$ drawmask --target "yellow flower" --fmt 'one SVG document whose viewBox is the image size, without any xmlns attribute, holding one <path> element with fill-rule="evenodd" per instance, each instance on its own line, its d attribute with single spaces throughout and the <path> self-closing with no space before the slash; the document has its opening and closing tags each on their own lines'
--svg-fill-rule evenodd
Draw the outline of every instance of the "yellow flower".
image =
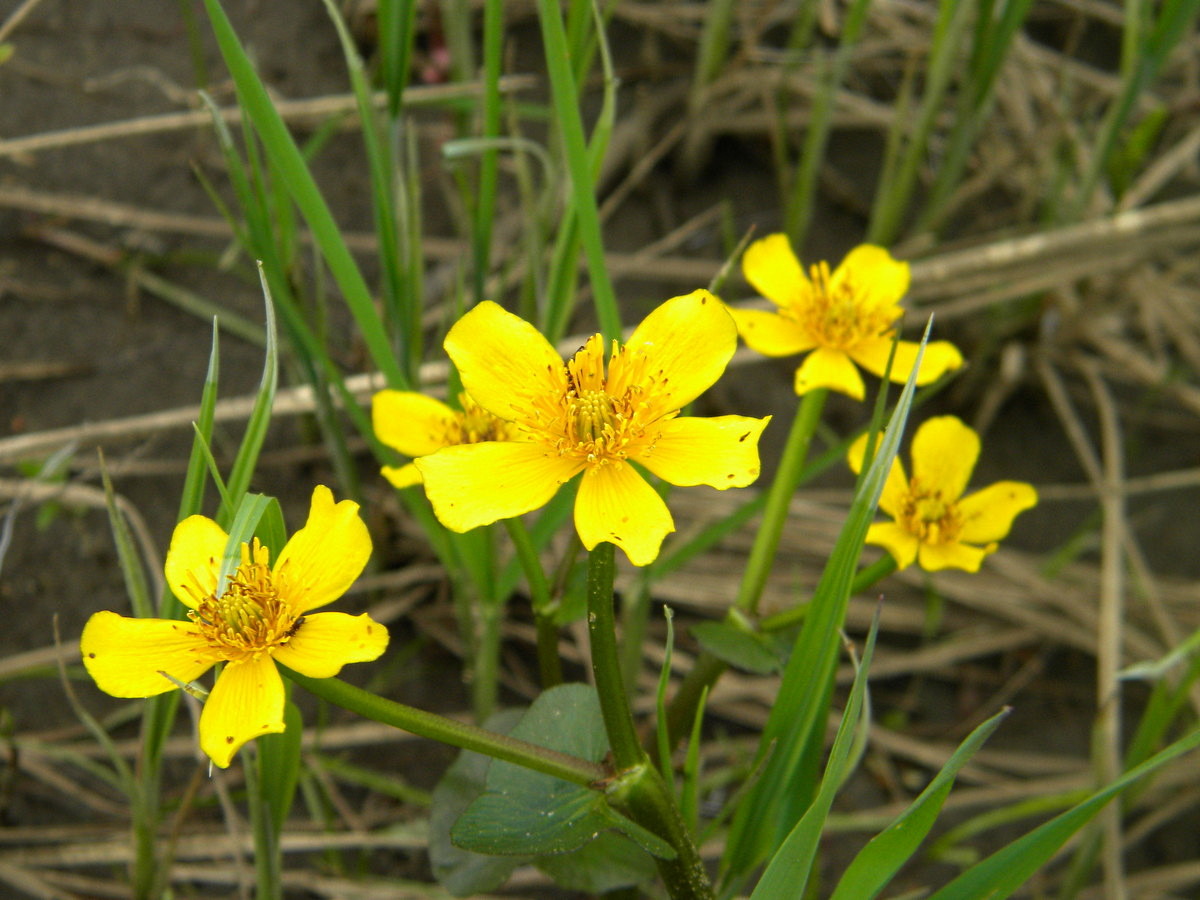
<svg viewBox="0 0 1200 900">
<path fill-rule="evenodd" d="M 583 545 L 590 550 L 602 541 L 619 545 L 636 566 L 651 563 L 674 523 L 664 501 L 631 463 L 635 462 L 664 480 L 682 486 L 705 484 L 721 489 L 749 485 L 759 474 L 758 438 L 769 420 L 732 416 L 709 418 L 679 416 L 679 411 L 719 379 L 736 348 L 736 327 L 720 302 L 705 290 L 667 301 L 649 315 L 623 346 L 615 341 L 606 370 L 603 338 L 595 334 L 567 363 L 535 327 L 491 302 L 479 303 L 452 327 L 444 343 L 468 393 L 487 411 L 511 423 L 510 441 L 452 445 L 415 461 L 436 514 L 447 527 L 460 532 L 542 507 L 568 481 L 583 472 L 575 504 L 575 525 Z"/>
<path fill-rule="evenodd" d="M 997 548 L 997 542 L 1007 535 L 1017 514 L 1037 504 L 1036 489 L 1024 482 L 1002 481 L 967 496 L 962 496 L 979 455 L 980 441 L 976 433 L 954 416 L 945 416 L 928 420 L 916 431 L 911 450 L 913 474 L 909 481 L 899 460 L 894 461 L 881 495 L 879 507 L 896 521 L 871 525 L 866 541 L 886 548 L 901 570 L 916 560 L 928 572 L 952 567 L 976 573 L 985 557 Z M 848 462 L 856 473 L 861 470 L 867 437 L 863 436 L 849 449 Z"/>
<path fill-rule="evenodd" d="M 777 357 L 809 353 L 795 373 L 795 392 L 801 395 L 818 388 L 828 388 L 862 400 L 865 386 L 855 364 L 882 378 L 891 351 L 896 324 L 902 316 L 901 299 L 909 287 L 909 264 L 895 259 L 883 248 L 865 244 L 853 249 L 832 274 L 826 262 L 815 264 L 807 277 L 785 234 L 774 234 L 752 243 L 743 256 L 743 273 L 752 286 L 779 308 L 774 312 L 730 309 L 744 342 L 759 353 Z M 961 353 L 949 342 L 940 341 L 927 344 L 916 384 L 923 385 L 962 365 Z M 904 383 L 915 364 L 919 343 L 899 341 L 889 378 Z"/>
<path fill-rule="evenodd" d="M 380 441 L 410 457 L 422 457 L 448 446 L 486 441 L 501 441 L 510 439 L 510 427 L 507 423 L 484 410 L 465 392 L 459 394 L 460 409 L 456 410 L 438 400 L 416 392 L 382 390 L 374 396 L 372 404 L 373 429 Z M 422 483 L 421 473 L 414 464 L 410 463 L 399 467 L 384 466 L 381 473 L 398 489 Z"/>
<path fill-rule="evenodd" d="M 84 664 L 99 687 L 115 697 L 151 697 L 194 681 L 217 663 L 225 663 L 204 705 L 199 724 L 201 748 L 217 766 L 227 767 L 240 746 L 263 734 L 284 732 L 284 686 L 273 659 L 309 677 L 334 677 L 345 663 L 374 660 L 387 648 L 388 630 L 366 615 L 309 612 L 338 598 L 360 574 L 371 552 L 371 540 L 354 501 L 335 503 L 328 487 L 314 489 L 308 521 L 289 540 L 271 567 L 268 547 L 242 543 L 241 566 L 228 578 L 223 594 L 215 596 L 228 536 L 212 519 L 194 515 L 176 525 L 165 564 L 167 585 L 188 608 L 188 620 L 128 618 L 107 611 L 94 614 L 84 628 L 80 642 Z"/>
</svg>

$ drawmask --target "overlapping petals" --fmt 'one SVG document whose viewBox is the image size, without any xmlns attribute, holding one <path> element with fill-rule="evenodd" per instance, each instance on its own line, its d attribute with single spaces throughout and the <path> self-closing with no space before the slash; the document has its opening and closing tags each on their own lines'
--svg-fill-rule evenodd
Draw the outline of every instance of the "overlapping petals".
<svg viewBox="0 0 1200 900">
<path fill-rule="evenodd" d="M 459 408 L 455 409 L 436 399 L 417 392 L 389 390 L 378 391 L 372 401 L 372 424 L 377 437 L 385 444 L 408 456 L 415 458 L 431 454 L 444 447 L 486 441 L 505 440 L 508 436 L 506 423 L 485 411 L 465 392 L 459 396 Z M 413 463 L 400 466 L 384 466 L 381 473 L 398 489 L 421 483 L 421 474 Z"/>
<path fill-rule="evenodd" d="M 101 689 L 117 697 L 147 697 L 190 684 L 216 664 L 224 663 L 200 718 L 200 747 L 217 766 L 227 767 L 240 746 L 260 735 L 284 730 L 284 689 L 274 659 L 312 677 L 333 677 L 346 663 L 376 659 L 388 645 L 387 629 L 367 616 L 309 612 L 338 598 L 360 574 L 371 552 L 370 538 L 353 501 L 335 502 L 329 489 L 319 485 L 314 491 L 307 523 L 291 537 L 271 566 L 269 550 L 255 542 L 230 548 L 229 536 L 214 522 L 202 516 L 191 516 L 176 527 L 164 567 L 169 587 L 190 610 L 188 620 L 136 619 L 105 611 L 92 615 L 79 641 L 85 666 Z M 221 595 L 216 595 L 223 557 L 232 549 L 240 554 Z"/>
<path fill-rule="evenodd" d="M 967 496 L 963 496 L 981 449 L 978 435 L 953 415 L 930 419 L 919 428 L 912 443 L 912 478 L 907 478 L 899 460 L 894 461 L 880 499 L 880 508 L 895 520 L 871 525 L 866 541 L 884 547 L 902 569 L 917 561 L 926 572 L 952 568 L 975 572 L 1009 532 L 1017 514 L 1036 505 L 1037 493 L 1029 483 L 1009 481 L 999 482 Z M 847 460 L 855 473 L 862 469 L 866 440 L 864 435 L 850 449 Z"/>
<path fill-rule="evenodd" d="M 480 303 L 451 328 L 444 344 L 460 375 L 465 391 L 488 412 L 509 422 L 507 440 L 451 446 L 414 460 L 437 516 L 451 530 L 462 531 L 540 508 L 565 483 L 583 473 L 574 509 L 576 527 L 585 548 L 609 541 L 621 547 L 636 566 L 650 563 L 674 525 L 666 505 L 633 464 L 642 466 L 669 483 L 680 485 L 706 484 L 720 489 L 749 485 L 759 474 L 758 440 L 768 420 L 731 416 L 708 419 L 679 416 L 679 411 L 719 379 L 736 348 L 736 326 L 720 302 L 706 290 L 668 300 L 646 317 L 623 346 L 615 341 L 606 363 L 604 341 L 597 334 L 566 362 L 534 327 L 491 302 Z"/>
<path fill-rule="evenodd" d="M 807 275 L 783 234 L 773 234 L 753 243 L 743 256 L 743 271 L 749 283 L 778 308 L 773 312 L 730 309 L 745 344 L 765 355 L 778 357 L 809 353 L 796 372 L 795 389 L 798 395 L 824 387 L 862 400 L 865 390 L 859 367 L 879 377 L 886 373 L 896 326 L 902 315 L 901 299 L 909 287 L 910 274 L 908 264 L 895 259 L 883 248 L 865 244 L 853 249 L 832 274 L 824 263 L 813 266 Z M 925 349 L 916 383 L 925 384 L 962 365 L 961 353 L 949 342 L 930 342 Z M 889 377 L 896 382 L 905 382 L 917 361 L 918 343 L 899 341 Z"/>
</svg>

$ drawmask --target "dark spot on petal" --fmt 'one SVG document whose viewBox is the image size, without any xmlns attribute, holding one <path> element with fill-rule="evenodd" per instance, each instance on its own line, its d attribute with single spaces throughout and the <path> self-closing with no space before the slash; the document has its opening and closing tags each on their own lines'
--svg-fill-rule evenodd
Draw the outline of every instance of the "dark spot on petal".
<svg viewBox="0 0 1200 900">
<path fill-rule="evenodd" d="M 706 304 L 707 300 L 707 296 L 702 296 L 701 299 L 701 303 L 702 305 Z"/>
<path fill-rule="evenodd" d="M 225 738 L 227 744 L 231 744 L 234 742 L 235 738 L 234 736 L 230 735 Z"/>
<path fill-rule="evenodd" d="M 92 652 L 88 654 L 88 658 L 92 659 L 96 658 L 96 653 Z"/>
<path fill-rule="evenodd" d="M 739 437 L 738 440 L 739 442 L 743 442 L 750 436 L 750 432 L 747 432 Z"/>
<path fill-rule="evenodd" d="M 735 478 L 737 474 L 733 473 L 731 473 L 727 475 L 727 479 L 731 480 Z"/>
<path fill-rule="evenodd" d="M 368 635 L 372 634 L 373 632 L 372 627 L 369 625 L 366 626 L 366 631 Z"/>
</svg>

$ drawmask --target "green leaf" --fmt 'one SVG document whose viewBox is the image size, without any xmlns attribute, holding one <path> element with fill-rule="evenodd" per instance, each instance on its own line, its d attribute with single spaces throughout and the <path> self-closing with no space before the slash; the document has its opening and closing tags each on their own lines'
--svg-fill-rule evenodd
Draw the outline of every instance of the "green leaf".
<svg viewBox="0 0 1200 900">
<path fill-rule="evenodd" d="M 219 597 L 225 592 L 228 578 L 236 572 L 242 562 L 242 544 L 250 542 L 254 536 L 260 521 L 272 499 L 262 494 L 248 494 L 243 496 L 233 515 L 233 520 L 229 527 L 228 536 L 219 571 L 219 576 L 215 595 Z"/>
<path fill-rule="evenodd" d="M 301 760 L 301 743 L 303 724 L 299 709 L 289 700 L 285 707 L 285 732 L 264 735 L 257 740 L 260 791 L 268 810 L 275 835 L 281 834 L 294 797 L 299 775 Z"/>
<path fill-rule="evenodd" d="M 879 618 L 877 611 L 869 633 L 863 653 L 829 757 L 817 796 L 775 853 L 751 896 L 751 900 L 787 900 L 802 895 L 802 888 L 808 881 L 826 819 L 836 793 L 844 782 L 849 768 L 860 718 L 866 706 L 867 677 L 877 635 Z"/>
<path fill-rule="evenodd" d="M 586 845 L 600 833 L 615 829 L 633 838 L 639 844 L 659 854 L 672 854 L 669 845 L 609 807 L 603 793 L 497 760 L 491 764 L 485 792 L 469 806 L 451 829 L 451 838 L 459 847 L 486 854 L 524 856 L 567 853 Z M 511 736 L 598 763 L 609 750 L 596 692 L 591 686 L 568 684 L 555 687 L 540 695 L 514 730 Z"/>
<path fill-rule="evenodd" d="M 692 626 L 690 632 L 703 649 L 735 668 L 755 674 L 766 675 L 780 671 L 783 662 L 780 655 L 763 636 L 738 626 L 732 622 L 724 620 L 702 622 Z"/>
<path fill-rule="evenodd" d="M 872 839 L 858 854 L 844 873 L 830 900 L 868 900 L 878 894 L 890 881 L 896 872 L 913 854 L 932 828 L 959 770 L 977 751 L 1008 714 L 1008 710 L 1004 710 L 976 728 L 960 746 L 912 804 L 883 831 Z"/>
<path fill-rule="evenodd" d="M 429 828 L 429 855 L 434 874 L 439 883 L 456 896 L 467 896 L 494 891 L 506 881 L 514 869 L 528 860 L 517 857 L 488 856 L 459 847 L 451 841 L 451 829 L 456 819 L 483 793 L 491 758 L 481 754 L 464 750 L 447 770 L 433 791 Z M 514 709 L 502 711 L 488 718 L 485 727 L 498 733 L 509 733 L 519 720 L 525 710 Z"/>
<path fill-rule="evenodd" d="M 547 856 L 537 859 L 536 865 L 561 887 L 591 894 L 600 894 L 649 882 L 655 876 L 655 869 L 650 856 L 621 835 L 613 833 L 604 833 L 570 854 Z"/>
<path fill-rule="evenodd" d="M 272 565 L 288 541 L 288 537 L 281 507 L 276 498 L 269 497 L 264 508 L 254 531 L 254 537 L 258 538 L 261 544 L 270 549 L 270 560 Z"/>
<path fill-rule="evenodd" d="M 773 854 L 804 813 L 816 791 L 817 772 L 845 614 L 862 547 L 900 441 L 915 392 L 915 380 L 911 373 L 870 464 L 862 470 L 848 516 L 811 599 L 802 627 L 789 656 L 780 687 L 759 744 L 759 760 L 765 760 L 762 773 L 736 811 L 721 864 L 724 885 L 735 889 L 749 879 L 753 871 Z M 920 367 L 920 353 L 912 371 Z M 928 339 L 928 326 L 922 344 Z"/>
<path fill-rule="evenodd" d="M 239 504 L 242 496 L 249 487 L 270 422 L 278 381 L 278 348 L 274 309 L 271 294 L 261 263 L 259 271 L 265 301 L 266 341 L 263 370 L 255 402 L 247 423 L 246 430 L 227 481 L 228 493 L 227 501 L 232 504 Z M 224 525 L 233 511 L 223 502 L 217 518 L 218 523 Z"/>
<path fill-rule="evenodd" d="M 393 354 L 371 293 L 300 151 L 270 98 L 218 0 L 203 0 L 219 47 L 235 84 L 244 113 L 260 136 L 274 170 L 284 182 L 296 205 L 300 208 L 358 326 L 372 360 L 393 387 L 408 388 L 408 382 Z"/>
<path fill-rule="evenodd" d="M 1109 802 L 1123 791 L 1178 757 L 1200 746 L 1200 730 L 1196 730 L 1168 747 L 1085 800 L 977 864 L 931 896 L 928 900 L 1001 900 L 1011 894 L 1047 862 Z"/>
</svg>

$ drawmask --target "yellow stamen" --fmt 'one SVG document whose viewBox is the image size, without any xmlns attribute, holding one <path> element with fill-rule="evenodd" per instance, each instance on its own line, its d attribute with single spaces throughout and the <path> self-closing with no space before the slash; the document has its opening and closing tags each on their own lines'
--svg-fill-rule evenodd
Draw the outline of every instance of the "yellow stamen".
<svg viewBox="0 0 1200 900">
<path fill-rule="evenodd" d="M 252 544 L 242 544 L 242 564 L 228 579 L 225 591 L 221 596 L 210 595 L 200 600 L 196 609 L 188 612 L 188 616 L 198 627 L 200 633 L 215 655 L 226 662 L 254 659 L 289 641 L 303 623 L 303 616 L 297 617 L 289 605 L 280 599 L 279 591 L 268 563 L 269 553 L 255 538 Z"/>
<path fill-rule="evenodd" d="M 924 544 L 935 545 L 955 543 L 965 523 L 956 502 L 945 500 L 941 491 L 924 488 L 917 479 L 913 478 L 897 519 L 907 531 L 915 536 Z"/>
<path fill-rule="evenodd" d="M 809 283 L 803 286 L 794 302 L 780 312 L 805 327 L 819 345 L 833 349 L 848 350 L 865 341 L 889 335 L 902 313 L 895 303 L 880 303 L 873 300 L 860 283 L 846 273 L 836 281 L 832 277 L 828 264 L 822 261 L 811 266 Z"/>
</svg>

